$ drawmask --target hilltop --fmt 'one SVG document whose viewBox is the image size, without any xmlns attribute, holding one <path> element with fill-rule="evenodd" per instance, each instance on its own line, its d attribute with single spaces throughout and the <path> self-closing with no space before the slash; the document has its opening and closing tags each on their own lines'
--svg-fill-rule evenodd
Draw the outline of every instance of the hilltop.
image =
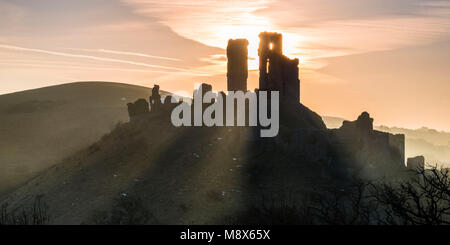
<svg viewBox="0 0 450 245">
<path fill-rule="evenodd" d="M 325 158 L 317 159 L 311 155 L 306 155 L 296 150 L 281 151 L 270 143 L 252 143 L 247 140 L 254 131 L 250 128 L 222 127 L 204 128 L 186 127 L 176 128 L 172 126 L 166 117 L 153 117 L 117 125 L 115 129 L 87 148 L 65 159 L 3 199 L 15 207 L 31 203 L 35 196 L 43 194 L 52 214 L 52 224 L 74 224 L 89 223 L 95 210 L 110 210 L 115 199 L 122 197 L 139 197 L 155 217 L 149 223 L 178 224 L 216 224 L 221 222 L 223 218 L 245 208 L 263 195 L 273 193 L 286 194 L 286 190 L 294 192 L 312 192 L 329 181 L 324 175 Z M 317 139 L 312 145 L 327 144 Z"/>
<path fill-rule="evenodd" d="M 0 161 L 0 194 L 24 182 L 44 170 L 60 161 L 67 156 L 73 154 L 98 140 L 104 134 L 110 132 L 118 122 L 128 120 L 128 115 L 126 111 L 126 102 L 134 101 L 138 98 L 146 97 L 152 92 L 149 88 L 127 84 L 107 82 L 78 82 L 18 92 L 10 94 L 0 95 Z M 162 91 L 163 95 L 168 93 Z"/>
<path fill-rule="evenodd" d="M 259 141 L 255 134 L 255 128 L 241 127 L 173 127 L 167 114 L 143 117 L 138 120 L 116 124 L 114 128 L 94 143 L 86 145 L 83 149 L 72 153 L 19 188 L 1 198 L 1 203 L 8 202 L 12 208 L 30 204 L 36 196 L 43 195 L 52 215 L 52 224 L 79 224 L 92 222 L 93 212 L 100 210 L 110 210 L 117 198 L 139 197 L 152 213 L 155 218 L 149 223 L 178 224 L 216 224 L 222 222 L 225 216 L 231 215 L 257 202 L 262 196 L 276 194 L 285 195 L 287 190 L 298 193 L 316 191 L 319 186 L 329 184 L 333 169 L 324 169 L 325 165 L 329 164 L 329 153 L 326 128 L 319 115 L 300 104 L 293 106 L 282 107 L 280 131 L 280 140 L 290 141 L 289 148 L 273 139 Z M 119 98 L 121 114 L 126 113 L 126 101 Z M 151 90 L 147 90 L 139 97 L 148 98 Z M 308 132 L 299 136 L 297 130 Z M 302 149 L 296 148 L 301 143 Z"/>
</svg>

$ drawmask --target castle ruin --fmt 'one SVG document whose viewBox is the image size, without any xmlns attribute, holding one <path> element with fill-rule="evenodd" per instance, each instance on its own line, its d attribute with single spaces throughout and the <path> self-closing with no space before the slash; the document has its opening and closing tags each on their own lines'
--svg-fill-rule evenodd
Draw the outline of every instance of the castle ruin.
<svg viewBox="0 0 450 245">
<path fill-rule="evenodd" d="M 290 59 L 283 54 L 282 49 L 282 34 L 269 32 L 264 32 L 259 35 L 260 41 L 258 52 L 259 58 L 259 91 L 279 91 L 281 99 L 283 103 L 300 103 L 300 90 L 299 69 L 298 67 L 299 63 L 299 59 Z M 245 39 L 229 39 L 227 49 L 227 87 L 228 91 L 247 91 L 248 65 L 248 41 Z"/>
<path fill-rule="evenodd" d="M 264 32 L 259 35 L 260 41 L 258 52 L 259 58 L 259 91 L 279 91 L 281 100 L 284 102 L 293 103 L 300 103 L 300 90 L 299 69 L 298 67 L 299 63 L 299 59 L 290 59 L 283 55 L 282 46 L 282 34 L 278 33 Z"/>
<path fill-rule="evenodd" d="M 300 104 L 300 96 L 299 63 L 299 59 L 290 59 L 283 54 L 282 49 L 282 36 L 280 33 L 268 32 L 264 32 L 259 35 L 260 43 L 258 51 L 260 63 L 259 68 L 259 89 L 256 91 L 279 91 L 280 95 L 281 103 Z M 227 91 L 239 91 L 247 92 L 248 66 L 248 48 L 249 42 L 245 39 L 229 39 L 227 47 Z M 155 85 L 152 90 L 152 94 L 149 98 L 149 102 L 142 98 L 134 103 L 128 103 L 128 110 L 130 119 L 150 113 L 158 113 L 170 107 L 170 100 L 166 98 L 163 104 L 161 101 L 161 97 L 159 93 L 159 85 Z M 212 86 L 208 84 L 202 83 L 202 91 L 205 93 L 212 90 Z"/>
<path fill-rule="evenodd" d="M 155 84 L 152 90 L 152 94 L 149 98 L 150 105 L 152 109 L 153 112 L 155 112 L 159 111 L 160 108 L 162 103 L 161 100 L 161 96 L 159 93 L 159 85 L 157 85 Z"/>
<path fill-rule="evenodd" d="M 413 170 L 417 170 L 425 168 L 425 158 L 422 156 L 415 156 L 417 157 L 408 158 L 407 161 L 407 168 Z"/>
<path fill-rule="evenodd" d="M 229 39 L 227 47 L 227 87 L 228 91 L 247 91 L 248 65 L 248 41 L 245 39 Z"/>
<path fill-rule="evenodd" d="M 373 120 L 367 112 L 363 112 L 355 122 L 345 121 L 341 128 L 328 130 L 324 127 L 310 128 L 299 125 L 293 125 L 297 130 L 289 147 L 295 151 L 307 154 L 314 152 L 318 156 L 325 156 L 324 150 L 329 143 L 337 157 L 342 161 L 357 163 L 373 167 L 380 164 L 388 166 L 405 167 L 405 136 L 401 134 L 395 135 L 374 130 L 373 125 Z M 260 41 L 258 52 L 259 58 L 259 87 L 256 91 L 280 91 L 281 109 L 287 110 L 287 121 L 292 121 L 295 117 L 305 124 L 313 122 L 313 112 L 300 104 L 299 60 L 286 57 L 282 51 L 282 34 L 270 32 L 264 32 L 259 35 Z M 227 91 L 240 91 L 247 92 L 248 66 L 248 41 L 244 39 L 229 39 L 227 47 Z M 155 85 L 150 98 L 151 114 L 167 111 L 173 107 L 170 103 L 170 97 L 166 97 L 164 103 L 160 103 L 159 86 Z M 128 105 L 130 118 L 149 113 L 149 103 L 141 99 Z M 319 146 L 311 148 L 309 144 L 311 138 L 321 138 L 323 133 L 328 135 L 321 140 Z M 203 83 L 201 86 L 203 95 L 212 89 L 211 85 Z M 280 144 L 288 144 L 278 137 L 273 142 L 283 142 Z M 318 124 L 323 123 L 318 115 Z M 202 111 L 209 105 L 202 105 Z M 225 92 L 219 92 L 224 98 Z"/>
<path fill-rule="evenodd" d="M 352 157 L 348 161 L 356 162 L 362 164 L 375 167 L 381 165 L 403 167 L 405 166 L 405 136 L 402 134 L 392 134 L 375 130 L 373 128 L 373 120 L 367 112 L 363 112 L 356 121 L 344 121 L 341 128 L 331 130 L 332 136 L 332 144 L 339 152 Z"/>
</svg>

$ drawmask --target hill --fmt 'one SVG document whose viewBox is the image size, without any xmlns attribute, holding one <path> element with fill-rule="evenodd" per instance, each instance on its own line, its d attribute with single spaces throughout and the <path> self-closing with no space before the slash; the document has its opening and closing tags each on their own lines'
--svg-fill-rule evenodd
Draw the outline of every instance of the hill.
<svg viewBox="0 0 450 245">
<path fill-rule="evenodd" d="M 52 216 L 52 224 L 70 224 L 95 223 L 93 219 L 99 211 L 110 212 L 116 199 L 130 200 L 137 197 L 150 212 L 152 217 L 148 224 L 217 224 L 223 222 L 226 216 L 231 216 L 253 204 L 260 203 L 260 198 L 272 198 L 267 195 L 289 195 L 294 192 L 297 198 L 299 193 L 317 192 L 318 188 L 337 178 L 330 178 L 333 168 L 323 168 L 330 163 L 326 128 L 319 116 L 301 104 L 297 109 L 291 108 L 281 113 L 282 117 L 295 109 L 299 116 L 293 119 L 299 125 L 300 135 L 292 133 L 292 126 L 281 124 L 279 139 L 286 138 L 284 142 L 293 142 L 289 145 L 276 143 L 274 139 L 260 140 L 259 129 L 244 127 L 172 127 L 168 116 L 156 117 L 152 116 L 117 125 L 112 131 L 93 144 L 69 156 L 13 192 L 0 198 L 0 203 L 8 202 L 12 208 L 31 205 L 34 197 L 43 195 Z M 303 144 L 300 150 L 297 144 Z"/>
<path fill-rule="evenodd" d="M 102 135 L 111 131 L 118 122 L 128 120 L 128 116 L 125 103 L 141 98 L 147 98 L 151 93 L 151 89 L 144 87 L 118 83 L 102 82 L 78 82 L 13 93 L 0 96 L 0 194 L 22 183 L 68 156 L 100 139 Z"/>
</svg>

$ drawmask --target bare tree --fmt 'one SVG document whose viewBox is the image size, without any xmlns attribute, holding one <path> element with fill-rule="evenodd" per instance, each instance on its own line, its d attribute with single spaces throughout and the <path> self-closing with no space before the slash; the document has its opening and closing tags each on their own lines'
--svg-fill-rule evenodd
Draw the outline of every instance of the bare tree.
<svg viewBox="0 0 450 245">
<path fill-rule="evenodd" d="M 450 189 L 449 172 L 445 169 L 439 169 L 435 166 L 427 166 L 430 168 L 419 168 L 412 170 L 410 178 L 399 183 L 383 183 L 372 187 L 372 197 L 376 199 L 382 207 L 383 216 L 380 220 L 380 223 L 387 224 L 418 225 L 435 225 L 450 224 Z"/>
<path fill-rule="evenodd" d="M 316 218 L 318 224 L 333 225 L 364 225 L 375 224 L 378 219 L 378 204 L 375 199 L 370 197 L 369 188 L 372 184 L 370 182 L 359 179 L 354 179 L 351 184 L 344 188 L 339 189 L 335 188 L 331 188 L 313 198 L 313 201 L 311 207 Z"/>
</svg>

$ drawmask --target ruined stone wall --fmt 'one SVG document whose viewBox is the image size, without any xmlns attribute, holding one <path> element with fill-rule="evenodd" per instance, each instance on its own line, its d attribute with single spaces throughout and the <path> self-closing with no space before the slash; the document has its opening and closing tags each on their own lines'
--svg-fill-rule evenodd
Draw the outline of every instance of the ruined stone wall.
<svg viewBox="0 0 450 245">
<path fill-rule="evenodd" d="M 195 101 L 198 95 L 201 99 L 202 100 L 207 92 L 212 92 L 212 85 L 204 83 L 201 84 L 200 84 L 199 88 L 195 89 L 193 93 L 193 100 L 191 106 L 191 116 L 192 120 L 194 119 L 195 111 Z M 200 106 L 201 104 L 201 108 L 202 116 L 205 109 L 212 103 L 203 103 L 203 101 L 201 101 Z M 200 92 L 200 88 L 201 90 L 201 95 Z"/>
<path fill-rule="evenodd" d="M 281 100 L 285 102 L 300 103 L 300 88 L 299 71 L 298 67 L 299 63 L 299 59 L 290 59 L 282 54 L 282 35 L 278 33 L 263 32 L 259 35 L 260 39 L 260 43 L 258 51 L 260 62 L 259 72 L 260 70 L 259 87 L 259 91 L 279 91 L 280 93 Z"/>
<path fill-rule="evenodd" d="M 247 91 L 248 65 L 248 41 L 245 39 L 231 39 L 228 41 L 227 52 L 227 91 Z"/>
<path fill-rule="evenodd" d="M 340 129 L 335 129 L 331 130 L 332 134 L 332 141 L 335 148 L 341 156 L 350 156 L 348 161 L 353 161 L 361 166 L 376 167 L 405 167 L 405 139 L 404 135 L 395 135 L 388 133 L 373 130 L 373 120 L 366 111 L 359 116 L 357 120 L 352 122 L 346 121 Z"/>
<path fill-rule="evenodd" d="M 297 59 L 287 59 L 285 61 L 283 75 L 283 80 L 282 97 L 287 98 L 288 101 L 297 102 L 301 101 L 300 100 L 300 89 L 299 70 L 298 66 L 299 64 L 299 60 Z"/>
<path fill-rule="evenodd" d="M 422 156 L 416 156 L 418 157 L 408 158 L 407 161 L 407 168 L 413 170 L 415 170 L 426 167 L 425 166 L 425 158 Z"/>
<path fill-rule="evenodd" d="M 397 159 L 401 165 L 401 166 L 405 166 L 405 136 L 404 134 L 400 134 L 392 135 L 394 134 L 389 134 L 389 145 L 392 152 L 392 156 Z"/>
<path fill-rule="evenodd" d="M 258 52 L 259 57 L 260 61 L 259 66 L 260 73 L 259 84 L 259 91 L 270 91 L 274 90 L 281 91 L 282 62 L 282 35 L 277 33 L 264 32 L 259 35 L 260 41 Z"/>
<path fill-rule="evenodd" d="M 130 116 L 130 119 L 135 117 L 138 116 L 149 113 L 150 109 L 149 108 L 149 103 L 144 99 L 139 99 L 133 103 L 129 103 L 127 104 L 129 116 Z"/>
<path fill-rule="evenodd" d="M 175 103 L 171 103 L 172 96 L 166 96 L 164 99 L 164 103 L 162 103 L 161 98 L 162 98 L 159 92 L 159 85 L 154 85 L 152 91 L 152 95 L 150 96 L 148 101 L 142 98 L 137 100 L 133 103 L 127 103 L 128 112 L 131 122 L 139 118 L 147 118 L 164 114 L 169 114 L 172 110 L 177 104 Z"/>
<path fill-rule="evenodd" d="M 152 94 L 149 98 L 150 105 L 151 107 L 151 111 L 154 112 L 158 112 L 160 111 L 162 102 L 161 101 L 161 96 L 159 92 L 159 85 L 156 85 L 156 83 L 152 89 Z"/>
</svg>

